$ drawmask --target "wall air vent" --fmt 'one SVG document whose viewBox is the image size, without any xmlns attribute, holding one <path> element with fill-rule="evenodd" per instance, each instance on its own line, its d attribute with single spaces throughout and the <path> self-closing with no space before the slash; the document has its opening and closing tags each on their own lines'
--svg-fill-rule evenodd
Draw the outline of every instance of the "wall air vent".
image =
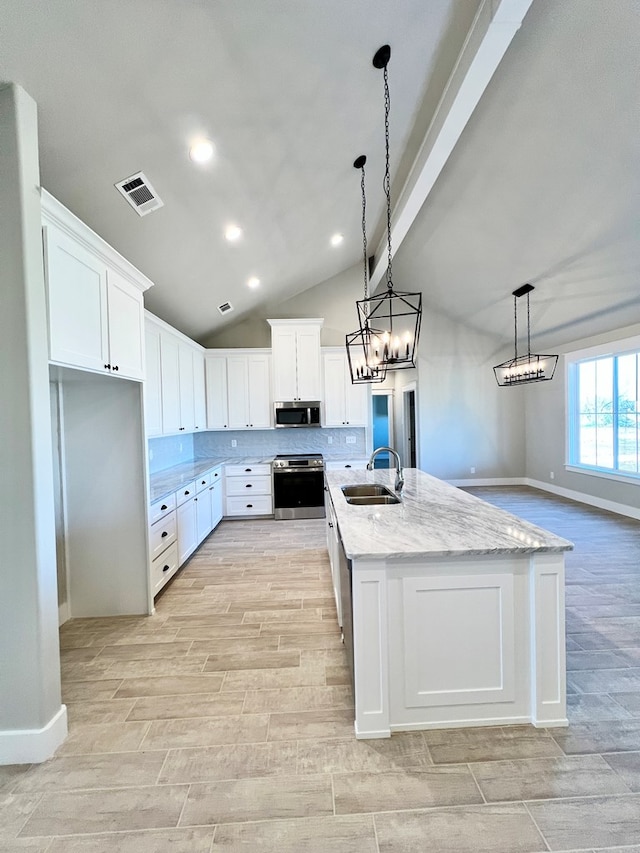
<svg viewBox="0 0 640 853">
<path fill-rule="evenodd" d="M 140 216 L 144 216 L 149 213 L 163 206 L 164 202 L 159 197 L 146 177 L 141 171 L 115 184 L 116 188 Z"/>
<path fill-rule="evenodd" d="M 233 307 L 230 302 L 225 302 L 218 306 L 218 311 L 223 315 L 232 311 L 233 311 Z"/>
</svg>

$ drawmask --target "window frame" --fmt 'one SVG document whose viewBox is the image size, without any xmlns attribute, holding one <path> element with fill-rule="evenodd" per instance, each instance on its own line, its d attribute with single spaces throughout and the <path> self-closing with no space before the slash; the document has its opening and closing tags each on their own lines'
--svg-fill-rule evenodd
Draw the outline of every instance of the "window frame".
<svg viewBox="0 0 640 853">
<path fill-rule="evenodd" d="M 578 369 L 579 364 L 586 361 L 594 361 L 605 358 L 613 358 L 613 400 L 617 399 L 618 387 L 618 357 L 633 354 L 640 356 L 640 336 L 634 336 L 604 344 L 566 353 L 565 358 L 566 439 L 565 456 L 565 470 L 576 473 L 629 483 L 640 483 L 640 471 L 636 472 L 623 471 L 618 468 L 610 468 L 578 462 L 580 409 L 579 398 Z M 614 464 L 619 464 L 618 454 L 619 440 L 617 424 L 618 410 L 614 406 L 613 417 L 613 448 Z M 640 448 L 638 448 L 638 459 L 640 468 Z"/>
</svg>

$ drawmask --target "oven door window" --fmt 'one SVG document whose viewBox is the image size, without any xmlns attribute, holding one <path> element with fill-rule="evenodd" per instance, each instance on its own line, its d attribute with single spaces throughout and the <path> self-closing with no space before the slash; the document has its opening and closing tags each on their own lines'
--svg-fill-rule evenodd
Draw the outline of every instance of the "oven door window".
<svg viewBox="0 0 640 853">
<path fill-rule="evenodd" d="M 313 507 L 322 506 L 324 502 L 324 476 L 322 471 L 305 471 L 288 473 L 280 472 L 274 474 L 274 507 L 279 508 Z"/>
</svg>

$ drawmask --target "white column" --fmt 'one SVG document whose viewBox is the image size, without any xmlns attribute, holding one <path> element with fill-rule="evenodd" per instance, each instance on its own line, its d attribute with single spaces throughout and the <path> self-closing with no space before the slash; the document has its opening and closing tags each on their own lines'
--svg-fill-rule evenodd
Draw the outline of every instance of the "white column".
<svg viewBox="0 0 640 853">
<path fill-rule="evenodd" d="M 387 570 L 385 564 L 378 561 L 361 560 L 352 564 L 352 585 L 354 673 L 356 705 L 355 710 L 355 732 L 358 739 L 390 737 L 390 731 L 388 636 Z"/>
<path fill-rule="evenodd" d="M 564 591 L 565 579 L 563 554 L 539 554 L 531 557 L 530 592 L 531 657 L 531 719 L 534 726 L 544 727 L 565 726 L 569 724 L 566 715 L 566 659 Z"/>
<path fill-rule="evenodd" d="M 17 85 L 0 87 L 0 325 L 0 539 L 2 543 L 0 613 L 0 764 L 41 762 L 51 755 L 67 735 L 66 708 L 61 704 L 52 455 L 48 368 L 46 308 L 41 237 L 37 122 L 36 103 Z"/>
</svg>

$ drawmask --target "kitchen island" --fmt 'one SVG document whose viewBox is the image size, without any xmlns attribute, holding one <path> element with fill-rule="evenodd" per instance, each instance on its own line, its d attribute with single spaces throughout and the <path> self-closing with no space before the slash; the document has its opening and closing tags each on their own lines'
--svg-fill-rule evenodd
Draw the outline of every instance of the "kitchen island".
<svg viewBox="0 0 640 853">
<path fill-rule="evenodd" d="M 394 470 L 327 472 L 329 534 L 337 534 L 338 550 L 331 557 L 339 614 L 348 650 L 352 639 L 356 737 L 364 738 L 388 737 L 394 731 L 460 726 L 531 724 L 545 727 L 566 726 L 564 602 L 564 551 L 572 549 L 572 543 L 480 500 L 417 469 L 404 469 L 405 483 L 399 504 L 365 506 L 348 504 L 341 486 L 359 483 L 381 483 L 394 490 Z M 342 567 L 342 594 L 339 581 L 339 563 Z"/>
</svg>

